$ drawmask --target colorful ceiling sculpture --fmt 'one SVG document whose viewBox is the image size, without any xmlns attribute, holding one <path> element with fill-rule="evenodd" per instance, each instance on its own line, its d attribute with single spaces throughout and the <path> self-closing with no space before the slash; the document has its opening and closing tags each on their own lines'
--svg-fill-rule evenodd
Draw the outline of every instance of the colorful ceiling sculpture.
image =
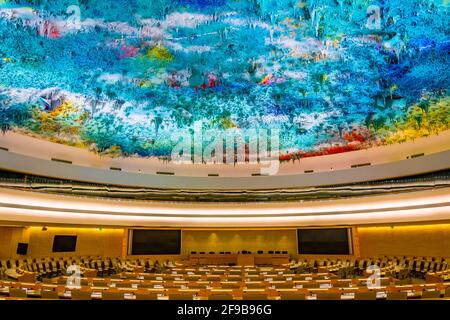
<svg viewBox="0 0 450 320">
<path fill-rule="evenodd" d="M 12 130 L 65 144 L 88 148 L 96 152 L 117 156 L 168 157 L 177 142 L 199 121 L 212 137 L 234 128 L 279 130 L 283 161 L 298 156 L 310 156 L 334 153 L 405 141 L 449 129 L 450 119 L 450 25 L 448 0 L 440 0 L 126 0 L 0 0 L 0 125 L 3 131 Z"/>
</svg>

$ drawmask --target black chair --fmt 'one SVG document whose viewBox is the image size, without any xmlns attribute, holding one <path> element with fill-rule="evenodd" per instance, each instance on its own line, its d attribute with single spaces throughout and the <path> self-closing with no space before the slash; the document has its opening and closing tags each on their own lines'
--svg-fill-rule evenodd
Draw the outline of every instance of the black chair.
<svg viewBox="0 0 450 320">
<path fill-rule="evenodd" d="M 199 252 L 199 254 L 205 254 L 205 252 Z"/>
<path fill-rule="evenodd" d="M 268 251 L 269 254 L 273 254 L 275 252 L 271 250 Z"/>
<path fill-rule="evenodd" d="M 280 254 L 280 251 L 275 251 L 275 254 Z"/>
<path fill-rule="evenodd" d="M 263 252 L 264 251 L 260 250 L 256 252 L 259 254 L 263 254 Z"/>
<path fill-rule="evenodd" d="M 282 251 L 282 254 L 287 254 L 289 252 L 286 251 Z"/>
<path fill-rule="evenodd" d="M 197 254 L 197 252 L 196 251 L 192 251 L 189 253 L 193 254 Z"/>
<path fill-rule="evenodd" d="M 215 252 L 209 252 L 209 254 L 215 254 Z"/>
</svg>

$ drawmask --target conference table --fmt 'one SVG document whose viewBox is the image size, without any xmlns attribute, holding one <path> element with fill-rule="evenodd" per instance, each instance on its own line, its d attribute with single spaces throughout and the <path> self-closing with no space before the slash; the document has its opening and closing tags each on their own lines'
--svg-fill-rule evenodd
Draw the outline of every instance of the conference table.
<svg viewBox="0 0 450 320">
<path fill-rule="evenodd" d="M 280 265 L 289 263 L 289 254 L 190 254 L 188 260 L 191 265 L 227 265 L 232 264 L 240 266 L 269 265 Z"/>
</svg>

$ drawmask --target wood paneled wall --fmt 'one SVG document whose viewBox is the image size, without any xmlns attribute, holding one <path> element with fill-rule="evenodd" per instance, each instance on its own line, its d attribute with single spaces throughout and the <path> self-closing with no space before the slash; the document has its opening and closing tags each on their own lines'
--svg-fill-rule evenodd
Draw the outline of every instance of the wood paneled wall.
<svg viewBox="0 0 450 320">
<path fill-rule="evenodd" d="M 192 251 L 215 252 L 227 251 L 234 252 L 245 250 L 255 253 L 259 250 L 267 251 L 272 250 L 288 251 L 290 253 L 295 254 L 297 250 L 296 230 L 284 230 L 184 230 L 182 234 L 182 250 L 183 254 L 188 254 Z"/>
<path fill-rule="evenodd" d="M 126 228 L 110 229 L 84 228 L 60 228 L 48 227 L 46 232 L 40 227 L 8 227 L 0 226 L 0 259 L 19 258 L 25 257 L 16 255 L 17 242 L 29 242 L 29 248 L 27 258 L 55 256 L 81 256 L 85 255 L 126 256 L 127 238 L 128 232 Z M 432 224 L 424 225 L 365 227 L 353 228 L 355 254 L 364 257 L 383 255 L 439 256 L 450 257 L 450 224 Z M 182 233 L 182 255 L 186 255 L 193 251 L 215 252 L 226 251 L 236 252 L 244 250 L 249 250 L 255 253 L 259 250 L 272 250 L 287 251 L 291 254 L 296 255 L 297 249 L 296 231 L 294 229 L 264 230 L 260 229 L 242 230 L 201 230 L 185 229 Z M 52 253 L 53 236 L 58 235 L 78 235 L 76 253 Z M 166 256 L 159 256 L 154 259 L 163 260 L 170 257 Z M 175 255 L 169 258 L 177 258 Z"/>
<path fill-rule="evenodd" d="M 428 225 L 391 226 L 375 227 L 362 227 L 358 228 L 358 235 L 360 246 L 360 252 L 361 256 L 366 257 L 380 255 L 398 255 L 423 256 L 450 257 L 450 224 L 432 224 Z"/>
</svg>

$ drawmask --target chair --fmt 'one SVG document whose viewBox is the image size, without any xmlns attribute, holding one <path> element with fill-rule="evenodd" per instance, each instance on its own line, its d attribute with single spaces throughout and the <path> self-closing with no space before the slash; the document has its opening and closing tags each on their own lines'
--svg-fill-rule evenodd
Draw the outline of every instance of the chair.
<svg viewBox="0 0 450 320">
<path fill-rule="evenodd" d="M 376 300 L 376 292 L 374 291 L 370 291 L 366 292 L 356 292 L 355 295 L 354 299 L 357 300 Z"/>
<path fill-rule="evenodd" d="M 193 300 L 193 295 L 190 293 L 175 293 L 173 294 L 169 294 L 169 300 Z"/>
<path fill-rule="evenodd" d="M 71 299 L 74 300 L 90 300 L 92 299 L 91 294 L 92 294 L 91 291 L 90 291 L 72 290 L 71 293 Z"/>
<path fill-rule="evenodd" d="M 223 293 L 225 294 L 211 294 L 208 296 L 208 300 L 233 300 L 233 296 L 231 294 L 227 294 Z"/>
<path fill-rule="evenodd" d="M 102 293 L 102 300 L 124 300 L 124 294 L 123 292 L 113 291 L 105 291 L 103 292 Z"/>
<path fill-rule="evenodd" d="M 406 300 L 407 298 L 407 293 L 405 292 L 388 292 L 387 295 L 387 300 Z"/>
<path fill-rule="evenodd" d="M 243 295 L 243 300 L 267 300 L 268 298 L 266 293 L 247 292 L 246 292 L 244 292 Z"/>
<path fill-rule="evenodd" d="M 317 295 L 317 300 L 341 300 L 341 293 L 337 292 L 318 292 Z"/>
<path fill-rule="evenodd" d="M 294 292 L 279 292 L 279 297 L 280 295 L 281 300 L 304 300 L 306 299 L 306 295 L 304 293 Z"/>
<path fill-rule="evenodd" d="M 59 296 L 57 292 L 53 290 L 44 290 L 42 291 L 41 292 L 41 299 L 54 300 L 58 300 L 59 298 Z"/>
<path fill-rule="evenodd" d="M 9 291 L 9 297 L 22 298 L 27 298 L 27 294 L 25 290 L 17 288 L 10 288 Z"/>
<path fill-rule="evenodd" d="M 422 292 L 421 298 L 424 299 L 439 299 L 440 297 L 440 291 L 438 290 L 431 291 L 425 290 Z"/>
</svg>

